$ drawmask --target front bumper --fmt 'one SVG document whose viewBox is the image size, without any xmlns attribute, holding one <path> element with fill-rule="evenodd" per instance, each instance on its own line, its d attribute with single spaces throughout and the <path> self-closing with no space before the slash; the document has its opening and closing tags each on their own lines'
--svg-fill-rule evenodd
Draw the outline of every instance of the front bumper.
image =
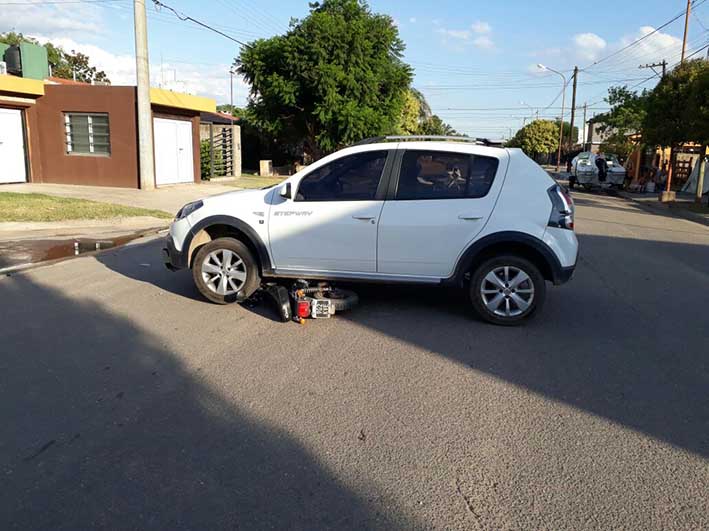
<svg viewBox="0 0 709 531">
<path fill-rule="evenodd" d="M 576 265 L 568 267 L 562 268 L 555 272 L 553 281 L 554 285 L 561 285 L 567 283 L 572 278 Z"/>
<path fill-rule="evenodd" d="M 163 262 L 168 270 L 175 271 L 186 268 L 186 258 L 183 253 L 177 250 L 174 244 L 172 236 L 168 234 L 165 240 L 165 245 L 162 249 Z"/>
</svg>

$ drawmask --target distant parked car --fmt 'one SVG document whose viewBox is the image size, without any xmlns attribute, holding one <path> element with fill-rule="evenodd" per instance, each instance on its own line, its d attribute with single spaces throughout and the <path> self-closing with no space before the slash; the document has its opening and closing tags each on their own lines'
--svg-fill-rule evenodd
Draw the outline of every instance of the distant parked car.
<svg viewBox="0 0 709 531">
<path fill-rule="evenodd" d="M 571 174 L 577 184 L 581 185 L 588 189 L 595 187 L 612 187 L 610 186 L 622 187 L 626 177 L 626 170 L 619 161 L 616 155 L 608 154 L 604 155 L 608 168 L 608 174 L 605 183 L 600 183 L 598 179 L 598 169 L 596 163 L 596 154 L 589 152 L 581 152 L 572 161 L 572 165 Z"/>
</svg>

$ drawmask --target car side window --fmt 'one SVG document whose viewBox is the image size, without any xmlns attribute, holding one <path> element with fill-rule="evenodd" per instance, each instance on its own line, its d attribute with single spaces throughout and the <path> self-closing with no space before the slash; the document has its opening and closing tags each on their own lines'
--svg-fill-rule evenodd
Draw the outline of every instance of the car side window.
<svg viewBox="0 0 709 531">
<path fill-rule="evenodd" d="M 489 191 L 497 171 L 499 160 L 493 157 L 439 151 L 407 150 L 403 156 L 396 196 L 398 200 L 450 199 L 461 198 L 480 198 L 485 196 Z"/>
<path fill-rule="evenodd" d="M 375 199 L 376 194 L 386 161 L 387 151 L 368 151 L 339 158 L 312 171 L 301 180 L 295 199 L 297 201 L 346 201 L 369 200 Z"/>
</svg>

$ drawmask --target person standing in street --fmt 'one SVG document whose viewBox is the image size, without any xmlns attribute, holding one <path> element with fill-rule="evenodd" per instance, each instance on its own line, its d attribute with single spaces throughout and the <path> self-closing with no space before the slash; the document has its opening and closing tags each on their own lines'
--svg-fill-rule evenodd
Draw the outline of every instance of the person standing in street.
<svg viewBox="0 0 709 531">
<path fill-rule="evenodd" d="M 603 153 L 599 152 L 596 157 L 595 162 L 598 169 L 598 177 L 599 183 L 604 183 L 607 177 L 608 165 Z"/>
</svg>

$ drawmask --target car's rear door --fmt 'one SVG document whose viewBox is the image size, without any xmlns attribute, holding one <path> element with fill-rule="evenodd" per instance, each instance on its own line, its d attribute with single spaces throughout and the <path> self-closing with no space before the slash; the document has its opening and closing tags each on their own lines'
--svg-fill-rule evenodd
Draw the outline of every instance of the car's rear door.
<svg viewBox="0 0 709 531">
<path fill-rule="evenodd" d="M 457 259 L 483 228 L 491 213 L 500 190 L 508 164 L 508 156 L 506 150 L 471 146 L 463 148 L 452 145 L 433 149 L 418 145 L 400 152 L 392 174 L 392 183 L 379 221 L 377 271 L 383 273 L 443 278 L 452 274 Z"/>
<path fill-rule="evenodd" d="M 382 177 L 393 162 L 395 150 L 391 150 L 391 162 L 387 165 L 387 160 L 390 150 L 380 149 L 361 151 L 341 156 L 323 165 L 316 166 L 297 183 L 293 199 L 285 199 L 275 194 L 269 213 L 269 240 L 275 268 L 279 270 L 300 271 L 311 273 L 321 271 L 326 272 L 371 273 L 376 271 L 377 227 L 381 212 L 385 192 Z"/>
</svg>

